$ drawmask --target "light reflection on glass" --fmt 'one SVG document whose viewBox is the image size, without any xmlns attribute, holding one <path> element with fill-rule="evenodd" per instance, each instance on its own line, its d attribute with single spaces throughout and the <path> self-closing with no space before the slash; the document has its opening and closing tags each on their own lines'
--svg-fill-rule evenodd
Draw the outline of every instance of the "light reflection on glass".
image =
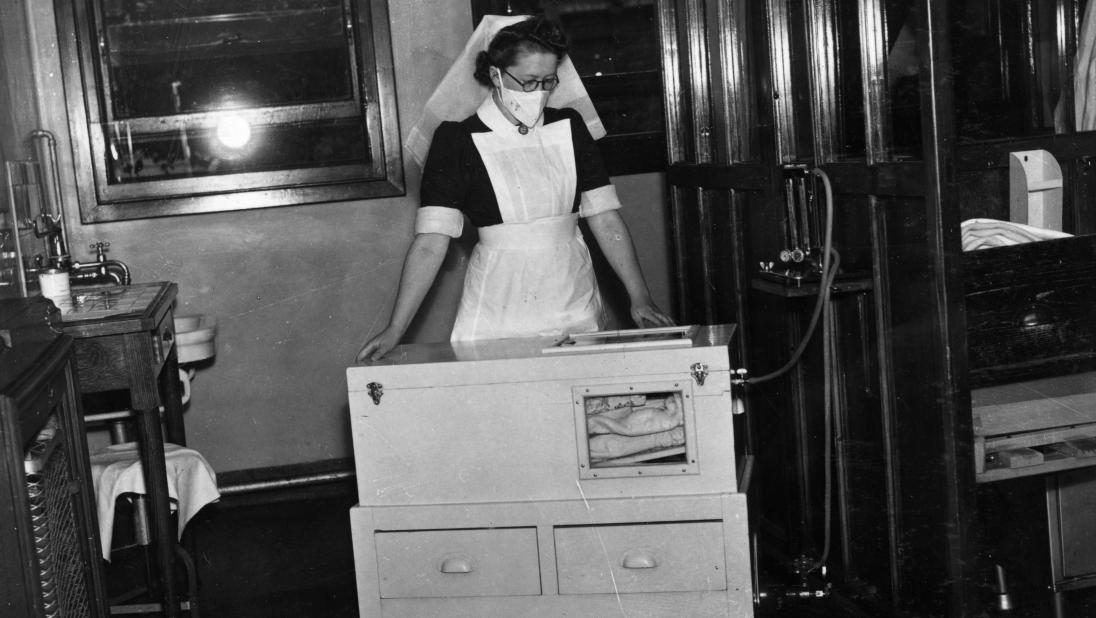
<svg viewBox="0 0 1096 618">
<path fill-rule="evenodd" d="M 216 135 L 221 144 L 231 149 L 239 149 L 248 144 L 251 138 L 251 127 L 247 120 L 240 116 L 234 115 L 222 118 L 218 123 L 216 129 Z"/>
</svg>

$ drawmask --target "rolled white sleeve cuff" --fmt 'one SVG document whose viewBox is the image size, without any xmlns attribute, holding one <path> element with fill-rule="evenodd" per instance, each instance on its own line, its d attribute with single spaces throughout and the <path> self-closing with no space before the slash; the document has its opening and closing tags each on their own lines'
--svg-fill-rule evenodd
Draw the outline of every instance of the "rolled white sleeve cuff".
<svg viewBox="0 0 1096 618">
<path fill-rule="evenodd" d="M 464 222 L 463 213 L 458 209 L 448 207 L 432 206 L 423 206 L 417 211 L 415 225 L 415 233 L 437 233 L 444 234 L 456 239 L 462 235 Z"/>
<path fill-rule="evenodd" d="M 621 208 L 621 204 L 617 195 L 616 189 L 611 183 L 582 193 L 580 202 L 579 213 L 580 217 L 588 217 L 612 210 Z"/>
</svg>

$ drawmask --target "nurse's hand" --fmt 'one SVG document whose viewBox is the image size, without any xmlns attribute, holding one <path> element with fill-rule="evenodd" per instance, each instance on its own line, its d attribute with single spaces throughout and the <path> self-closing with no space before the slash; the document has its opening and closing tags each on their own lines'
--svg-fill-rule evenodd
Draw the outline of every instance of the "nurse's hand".
<svg viewBox="0 0 1096 618">
<path fill-rule="evenodd" d="M 361 362 L 366 359 L 375 361 L 380 359 L 397 345 L 402 335 L 389 329 L 386 329 L 365 343 L 355 358 L 355 362 Z"/>
<path fill-rule="evenodd" d="M 632 319 L 638 328 L 645 328 L 673 326 L 675 321 L 656 307 L 653 303 L 648 302 L 646 303 L 633 304 L 630 311 Z"/>
</svg>

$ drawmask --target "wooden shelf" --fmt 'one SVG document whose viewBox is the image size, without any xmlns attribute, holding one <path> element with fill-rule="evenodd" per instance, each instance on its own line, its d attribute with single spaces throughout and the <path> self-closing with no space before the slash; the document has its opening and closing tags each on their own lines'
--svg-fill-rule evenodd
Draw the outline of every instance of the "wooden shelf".
<svg viewBox="0 0 1096 618">
<path fill-rule="evenodd" d="M 1096 465 L 1096 387 L 1096 372 L 1053 379 L 972 390 L 972 407 L 976 477 L 980 483 L 1048 473 Z M 1067 392 L 1074 388 L 1081 388 L 1081 392 Z"/>
</svg>

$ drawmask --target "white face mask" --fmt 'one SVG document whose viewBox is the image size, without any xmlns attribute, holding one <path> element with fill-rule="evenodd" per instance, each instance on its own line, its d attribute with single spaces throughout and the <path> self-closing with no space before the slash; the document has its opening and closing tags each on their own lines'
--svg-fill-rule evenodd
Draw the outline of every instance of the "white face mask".
<svg viewBox="0 0 1096 618">
<path fill-rule="evenodd" d="M 546 105 L 550 92 L 540 89 L 530 92 L 526 92 L 518 90 L 511 90 L 502 85 L 502 75 L 496 67 L 496 75 L 499 80 L 500 87 L 498 88 L 501 101 L 503 105 L 519 122 L 528 127 L 534 126 L 539 119 Z"/>
</svg>

